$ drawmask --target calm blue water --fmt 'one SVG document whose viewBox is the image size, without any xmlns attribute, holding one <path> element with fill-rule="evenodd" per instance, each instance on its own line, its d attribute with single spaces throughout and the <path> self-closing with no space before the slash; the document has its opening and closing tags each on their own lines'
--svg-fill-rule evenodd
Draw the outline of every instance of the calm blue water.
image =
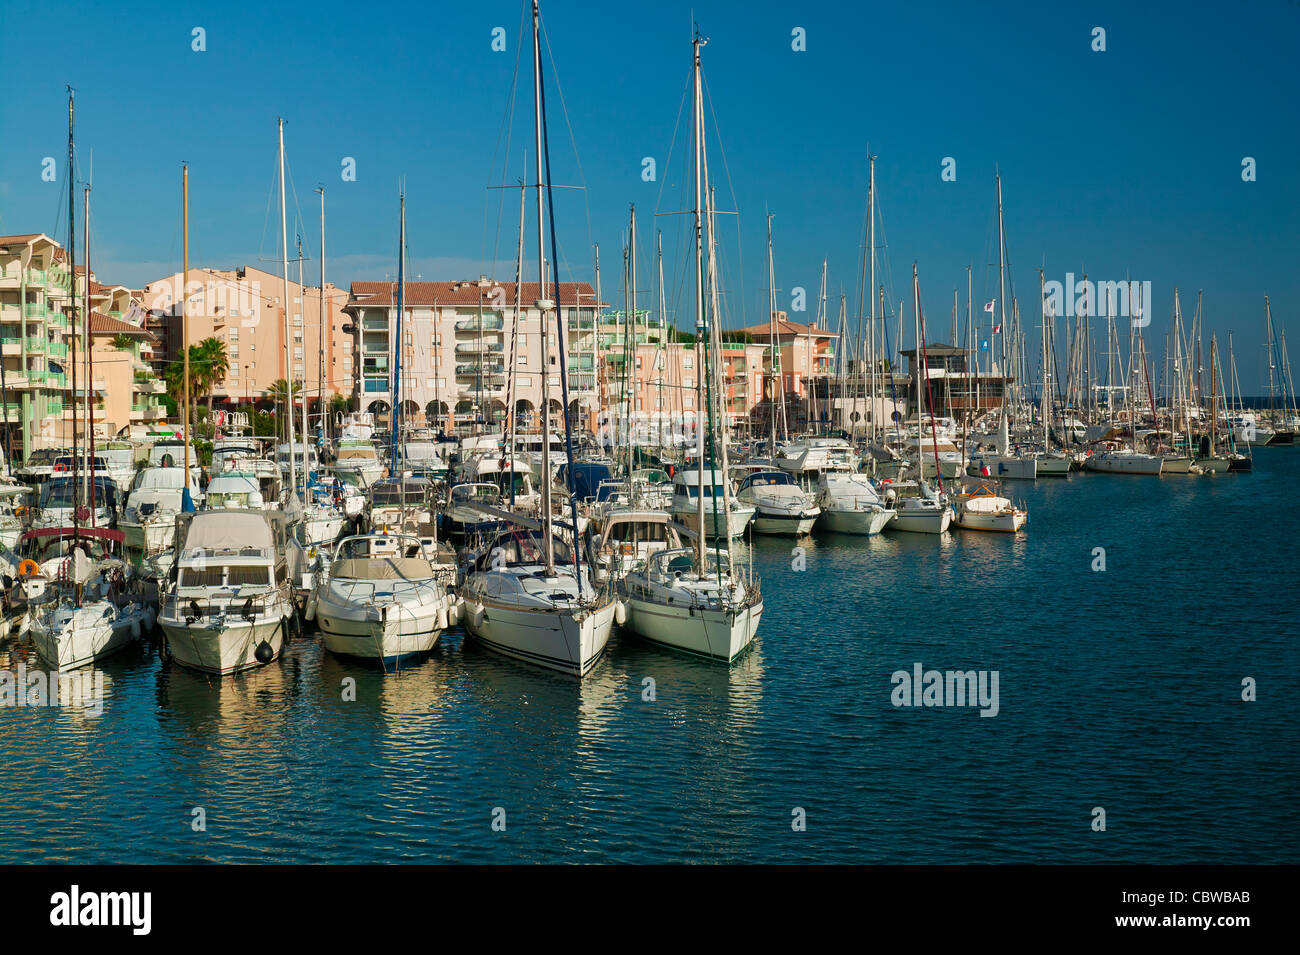
<svg viewBox="0 0 1300 955">
<path fill-rule="evenodd" d="M 1300 712 L 1294 683 L 1300 664 L 1293 624 L 1299 579 L 1293 554 L 1300 516 L 1294 489 L 1300 449 L 1258 450 L 1255 474 L 1158 478 L 1084 476 L 1013 487 L 1032 512 L 1027 535 L 884 536 L 866 541 L 823 536 L 806 545 L 807 571 L 791 572 L 791 542 L 760 539 L 753 556 L 767 599 L 756 649 L 731 669 L 670 655 L 617 637 L 594 676 L 581 684 L 491 656 L 451 631 L 433 657 L 394 676 L 340 662 L 307 637 L 266 670 L 217 682 L 159 662 L 154 646 L 105 665 L 108 701 L 97 719 L 69 709 L 0 709 L 0 862 L 658 862 L 1300 862 Z M 895 709 L 889 675 L 916 662 L 939 669 L 997 669 L 1001 713 L 982 719 L 974 709 Z M 1241 703 L 1241 680 L 1257 680 L 1259 701 Z M 1107 811 L 1107 832 L 1090 830 L 1094 806 Z M 791 831 L 792 808 L 806 810 L 807 831 Z M 341 701 L 341 682 L 357 680 L 357 701 Z M 193 807 L 204 807 L 207 830 L 191 831 Z M 1107 571 L 1090 569 L 1097 546 L 1106 548 Z M 494 807 L 505 809 L 506 832 L 490 828 Z M 657 701 L 641 700 L 646 676 L 656 680 Z"/>
</svg>

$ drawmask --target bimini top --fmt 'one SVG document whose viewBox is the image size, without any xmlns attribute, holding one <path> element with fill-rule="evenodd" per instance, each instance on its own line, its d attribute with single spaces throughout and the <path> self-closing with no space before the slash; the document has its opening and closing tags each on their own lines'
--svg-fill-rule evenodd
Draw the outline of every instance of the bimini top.
<svg viewBox="0 0 1300 955">
<path fill-rule="evenodd" d="M 223 552 L 244 553 L 256 552 L 260 556 L 271 556 L 274 551 L 275 541 L 271 523 L 264 514 L 256 512 L 202 511 L 194 515 L 185 538 L 182 559 L 188 559 L 196 555 L 196 551 L 212 554 Z"/>
<path fill-rule="evenodd" d="M 181 490 L 185 486 L 184 467 L 165 467 L 157 466 L 144 468 L 136 474 L 131 490 L 135 491 L 144 490 Z M 191 472 L 190 486 L 192 490 L 197 491 L 197 484 Z"/>
</svg>

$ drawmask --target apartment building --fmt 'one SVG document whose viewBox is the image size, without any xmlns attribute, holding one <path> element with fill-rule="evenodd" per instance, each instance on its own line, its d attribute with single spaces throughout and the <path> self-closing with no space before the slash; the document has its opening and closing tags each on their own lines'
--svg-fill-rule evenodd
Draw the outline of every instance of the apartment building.
<svg viewBox="0 0 1300 955">
<path fill-rule="evenodd" d="M 327 282 L 325 287 L 323 325 L 320 287 L 290 281 L 288 297 L 290 349 L 287 365 L 284 347 L 284 288 L 281 276 L 243 265 L 233 270 L 191 268 L 183 297 L 184 272 L 179 272 L 150 282 L 143 291 L 144 307 L 149 314 L 147 326 L 160 339 L 153 371 L 161 376 L 167 363 L 182 360 L 182 296 L 188 313 L 188 343 L 192 345 L 211 337 L 224 343 L 229 369 L 212 391 L 217 405 L 251 404 L 263 399 L 275 380 L 302 381 L 313 406 L 319 396 L 352 395 L 354 376 L 354 355 L 349 316 L 343 312 L 348 293 Z"/>
<path fill-rule="evenodd" d="M 404 423 L 463 434 L 499 429 L 506 419 L 510 385 L 507 362 L 512 362 L 515 412 L 521 428 L 539 427 L 544 380 L 554 421 L 559 425 L 563 408 L 560 352 L 565 353 L 570 414 L 579 426 L 591 426 L 599 403 L 596 387 L 600 331 L 596 319 L 603 306 L 588 283 L 560 282 L 558 314 L 548 306 L 544 328 L 539 283 L 498 282 L 483 275 L 476 280 L 406 282 L 400 354 L 400 396 Z M 349 316 L 353 339 L 354 392 L 359 410 L 369 410 L 387 423 L 392 403 L 392 366 L 397 357 L 397 283 L 389 281 L 354 281 L 344 311 Z M 520 308 L 516 335 L 516 297 Z"/>
</svg>

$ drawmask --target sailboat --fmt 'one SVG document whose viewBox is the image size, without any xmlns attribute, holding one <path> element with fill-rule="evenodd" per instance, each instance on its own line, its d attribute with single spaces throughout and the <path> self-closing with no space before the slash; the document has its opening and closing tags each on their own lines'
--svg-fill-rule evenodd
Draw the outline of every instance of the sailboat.
<svg viewBox="0 0 1300 955">
<path fill-rule="evenodd" d="M 468 571 L 458 593 L 463 602 L 463 622 L 469 635 L 488 649 L 512 658 L 582 678 L 592 671 L 606 649 L 617 607 L 610 590 L 596 591 L 580 549 L 556 527 L 551 502 L 550 441 L 542 441 L 541 520 L 534 520 L 484 505 L 480 508 L 515 525 L 498 535 Z M 564 329 L 560 328 L 558 258 L 552 242 L 552 271 L 556 300 L 546 298 L 546 203 L 543 188 L 549 188 L 543 163 L 545 126 L 539 4 L 532 0 L 538 275 L 539 300 L 535 304 L 541 317 L 543 366 L 547 365 L 549 335 L 544 331 L 555 312 L 563 409 L 569 408 Z M 550 435 L 549 375 L 542 374 L 541 435 Z M 569 480 L 571 528 L 578 528 L 577 504 L 573 498 L 572 469 L 565 469 Z M 572 462 L 572 424 L 566 412 L 564 418 L 567 458 Z"/>
<path fill-rule="evenodd" d="M 58 671 L 72 669 L 103 659 L 139 639 L 143 628 L 152 624 L 152 611 L 147 611 L 138 595 L 128 590 L 130 567 L 119 559 L 123 532 L 94 525 L 98 477 L 91 470 L 86 473 L 90 507 L 82 507 L 79 492 L 83 462 L 76 451 L 76 417 L 74 413 L 70 484 L 66 487 L 72 494 L 71 527 L 30 530 L 25 537 L 34 542 L 42 539 L 48 551 L 63 552 L 54 568 L 48 560 L 40 572 L 52 581 L 42 589 L 54 588 L 54 600 L 42 595 L 42 602 L 28 611 L 29 634 L 39 656 Z M 85 189 L 84 236 L 85 247 L 83 332 L 88 353 L 90 343 L 89 186 Z M 75 190 L 69 188 L 69 270 L 73 277 L 72 324 L 74 339 L 77 333 L 75 276 Z M 85 434 L 88 442 L 93 441 L 92 380 L 88 372 L 85 383 Z M 75 169 L 74 110 L 73 92 L 69 89 L 69 169 Z M 92 520 L 92 526 L 84 529 L 79 525 L 83 511 Z M 88 445 L 87 465 L 94 461 L 93 445 Z M 43 487 L 43 494 L 55 487 L 53 482 Z M 109 486 L 115 486 L 111 479 L 103 478 Z"/>
<path fill-rule="evenodd" d="M 695 533 L 695 547 L 665 549 L 650 555 L 644 566 L 625 575 L 618 583 L 624 617 L 619 626 L 655 644 L 729 663 L 750 647 L 762 619 L 763 603 L 759 581 L 735 568 L 730 551 L 730 533 L 723 534 L 724 547 L 710 550 L 705 534 Z M 704 206 L 705 186 L 704 133 L 700 49 L 708 41 L 697 33 L 693 39 L 693 119 L 695 162 L 695 298 L 696 338 L 701 360 L 697 385 L 702 421 L 709 422 L 703 382 L 709 374 L 710 343 L 716 348 L 718 333 L 717 285 L 711 200 L 707 216 Z M 714 511 L 714 530 L 719 530 L 718 512 L 729 514 L 730 495 L 726 469 L 726 424 L 720 436 L 721 471 L 703 465 L 713 456 L 706 454 L 704 427 L 699 428 L 698 456 L 700 467 L 677 474 L 678 488 L 693 486 L 696 529 L 705 528 L 706 510 Z M 705 304 L 704 231 L 708 234 L 709 263 L 708 274 L 712 322 L 708 321 Z M 707 507 L 704 488 L 710 490 Z"/>
</svg>

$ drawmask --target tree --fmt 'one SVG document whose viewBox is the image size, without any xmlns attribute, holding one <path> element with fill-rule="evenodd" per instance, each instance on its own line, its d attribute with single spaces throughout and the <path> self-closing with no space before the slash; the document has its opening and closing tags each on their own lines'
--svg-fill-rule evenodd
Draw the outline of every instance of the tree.
<svg viewBox="0 0 1300 955">
<path fill-rule="evenodd" d="M 190 348 L 190 359 L 192 386 L 194 385 L 196 372 L 198 393 L 206 396 L 209 422 L 213 420 L 213 413 L 214 390 L 217 384 L 224 379 L 229 367 L 225 343 L 215 337 L 208 337 Z"/>
<path fill-rule="evenodd" d="M 123 333 L 119 333 L 112 338 L 111 343 L 114 348 L 124 351 L 132 352 L 134 348 L 134 341 L 132 337 Z"/>
</svg>

